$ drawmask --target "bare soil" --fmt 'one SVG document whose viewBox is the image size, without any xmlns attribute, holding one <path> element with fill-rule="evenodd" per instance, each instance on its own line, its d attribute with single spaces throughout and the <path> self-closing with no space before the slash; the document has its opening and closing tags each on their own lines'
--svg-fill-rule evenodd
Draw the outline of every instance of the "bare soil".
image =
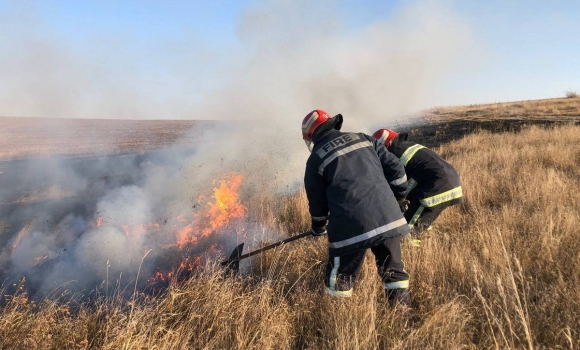
<svg viewBox="0 0 580 350">
<path fill-rule="evenodd" d="M 0 160 L 13 160 L 52 155 L 73 155 L 131 153 L 139 153 L 149 150 L 167 147 L 176 143 L 187 145 L 193 145 L 195 140 L 190 131 L 202 129 L 215 122 L 209 121 L 177 120 L 154 120 L 150 121 L 140 120 L 82 119 L 21 118 L 17 117 L 0 117 Z"/>
<path fill-rule="evenodd" d="M 102 154 L 140 153 L 173 145 L 194 146 L 195 140 L 192 131 L 199 132 L 215 124 L 215 121 L 175 120 L 124 120 L 102 119 L 63 119 L 0 117 L 0 161 L 33 158 L 51 155 L 63 155 L 72 156 Z M 409 132 L 412 139 L 431 147 L 456 139 L 479 130 L 488 130 L 493 132 L 506 131 L 516 132 L 529 125 L 555 125 L 580 123 L 580 98 L 576 97 L 511 102 L 434 108 L 418 113 L 414 124 L 402 126 L 397 130 Z"/>
</svg>

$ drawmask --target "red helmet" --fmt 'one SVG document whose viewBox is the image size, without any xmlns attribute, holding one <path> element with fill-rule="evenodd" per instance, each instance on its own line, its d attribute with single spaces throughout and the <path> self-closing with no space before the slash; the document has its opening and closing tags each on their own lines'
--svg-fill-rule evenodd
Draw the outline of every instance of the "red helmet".
<svg viewBox="0 0 580 350">
<path fill-rule="evenodd" d="M 328 121 L 332 119 L 330 115 L 326 112 L 322 110 L 314 110 L 306 115 L 302 122 L 302 133 L 304 141 L 312 141 L 312 137 L 317 127 Z"/>
<path fill-rule="evenodd" d="M 392 141 L 395 137 L 399 135 L 398 133 L 389 129 L 384 128 L 376 131 L 372 136 L 378 140 L 382 143 L 384 143 L 385 147 L 389 147 Z"/>
</svg>

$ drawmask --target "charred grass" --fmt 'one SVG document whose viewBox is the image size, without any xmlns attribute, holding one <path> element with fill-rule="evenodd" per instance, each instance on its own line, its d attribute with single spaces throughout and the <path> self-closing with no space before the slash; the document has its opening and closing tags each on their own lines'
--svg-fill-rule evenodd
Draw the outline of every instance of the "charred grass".
<svg viewBox="0 0 580 350">
<path fill-rule="evenodd" d="M 206 271 L 182 285 L 173 285 L 164 296 L 150 299 L 135 293 L 130 301 L 106 297 L 90 305 L 75 304 L 64 296 L 49 299 L 38 305 L 27 300 L 24 288 L 14 295 L 4 296 L 6 304 L 0 311 L 0 349 L 233 349 L 354 349 L 577 348 L 580 344 L 580 157 L 580 126 L 569 125 L 547 129 L 536 127 L 527 128 L 518 134 L 481 132 L 435 149 L 453 164 L 462 176 L 466 203 L 449 209 L 439 218 L 431 235 L 417 249 L 404 244 L 403 253 L 411 278 L 413 312 L 409 315 L 387 304 L 371 259 L 367 259 L 353 297 L 348 299 L 336 299 L 322 294 L 322 278 L 326 256 L 325 239 L 306 238 L 255 258 L 247 265 L 244 278 L 227 276 L 214 266 L 208 265 Z M 309 220 L 304 192 L 275 198 L 265 194 L 252 213 L 290 233 L 308 228 Z"/>
<path fill-rule="evenodd" d="M 565 98 L 557 98 L 523 101 L 486 104 L 477 104 L 465 106 L 439 107 L 430 109 L 423 112 L 423 116 L 429 120 L 435 120 L 439 121 L 465 118 L 476 119 L 520 119 L 539 120 L 543 119 L 548 120 L 559 120 L 570 121 L 570 118 L 577 118 L 580 114 L 580 101 L 572 96 Z"/>
<path fill-rule="evenodd" d="M 548 127 L 571 124 L 580 125 L 580 99 L 574 98 L 555 98 L 549 99 L 474 105 L 433 108 L 419 113 L 419 125 L 402 126 L 398 129 L 409 133 L 412 139 L 429 147 L 438 146 L 444 143 L 460 139 L 467 135 L 481 131 L 489 131 L 495 133 L 507 131 L 517 132 L 532 125 L 538 125 Z"/>
</svg>

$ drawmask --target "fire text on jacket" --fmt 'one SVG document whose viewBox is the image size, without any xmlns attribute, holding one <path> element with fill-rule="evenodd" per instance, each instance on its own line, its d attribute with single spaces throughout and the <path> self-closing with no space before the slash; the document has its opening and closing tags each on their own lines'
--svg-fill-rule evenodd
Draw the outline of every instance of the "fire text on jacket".
<svg viewBox="0 0 580 350">
<path fill-rule="evenodd" d="M 345 134 L 332 140 L 323 145 L 320 149 L 316 151 L 317 155 L 321 158 L 323 158 L 331 152 L 339 147 L 360 139 L 358 135 L 354 134 Z"/>
</svg>

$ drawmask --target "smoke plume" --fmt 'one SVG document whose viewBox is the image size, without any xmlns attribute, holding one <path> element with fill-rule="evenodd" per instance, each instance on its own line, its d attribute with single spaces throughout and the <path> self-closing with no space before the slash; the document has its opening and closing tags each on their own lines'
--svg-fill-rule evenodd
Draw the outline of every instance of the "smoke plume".
<svg viewBox="0 0 580 350">
<path fill-rule="evenodd" d="M 83 118 L 276 120 L 278 124 L 291 120 L 294 125 L 311 109 L 322 108 L 332 113 L 341 113 L 357 122 L 354 126 L 367 127 L 372 123 L 386 123 L 390 118 L 436 103 L 430 96 L 439 89 L 441 82 L 460 67 L 463 72 L 475 55 L 476 47 L 468 25 L 454 13 L 451 7 L 437 2 L 417 1 L 404 4 L 387 17 L 356 26 L 346 24 L 345 14 L 335 1 L 304 1 L 267 0 L 251 4 L 242 12 L 237 24 L 237 42 L 224 49 L 220 43 L 208 44 L 195 39 L 150 39 L 145 46 L 131 33 L 103 33 L 96 37 L 83 38 L 87 43 L 81 46 L 54 30 L 40 12 L 31 11 L 35 4 L 18 1 L 8 2 L 0 13 L 0 99 L 0 115 Z"/>
<path fill-rule="evenodd" d="M 174 147 L 143 154 L 101 156 L 79 161 L 58 157 L 18 162 L 22 175 L 0 174 L 2 184 L 0 210 L 3 218 L 12 225 L 12 235 L 1 235 L 0 270 L 10 271 L 9 277 L 32 273 L 36 257 L 49 256 L 50 263 L 33 273 L 39 290 L 51 290 L 74 279 L 81 290 L 94 288 L 110 277 L 113 281 L 128 271 L 132 279 L 149 247 L 171 243 L 162 235 L 180 222 L 177 218 L 194 214 L 201 195 L 210 195 L 217 178 L 231 172 L 244 174 L 244 191 L 269 193 L 300 187 L 307 153 L 298 130 L 302 118 L 311 110 L 321 108 L 332 114 L 342 113 L 346 119 L 342 130 L 372 132 L 372 128 L 406 121 L 403 116 L 436 102 L 431 97 L 445 78 L 474 57 L 474 40 L 467 25 L 447 5 L 418 1 L 403 5 L 389 16 L 354 26 L 341 19 L 346 14 L 332 1 L 308 1 L 268 0 L 250 4 L 237 19 L 237 42 L 226 49 L 194 39 L 152 40 L 143 46 L 131 33 L 104 33 L 98 37 L 85 38 L 84 50 L 70 43 L 50 27 L 40 11 L 34 11 L 34 4 L 8 0 L 0 9 L 0 115 L 63 118 L 150 119 L 217 119 L 214 129 L 192 132 L 187 136 L 195 140 L 195 148 Z M 45 196 L 26 205 L 18 204 L 18 189 L 43 188 L 54 186 L 62 192 L 57 201 Z M 128 233 L 153 222 L 161 226 L 145 236 Z M 250 237 L 264 230 L 241 222 Z M 53 132 L 66 131 L 66 122 L 55 123 Z M 155 263 L 144 267 L 151 276 Z"/>
</svg>

